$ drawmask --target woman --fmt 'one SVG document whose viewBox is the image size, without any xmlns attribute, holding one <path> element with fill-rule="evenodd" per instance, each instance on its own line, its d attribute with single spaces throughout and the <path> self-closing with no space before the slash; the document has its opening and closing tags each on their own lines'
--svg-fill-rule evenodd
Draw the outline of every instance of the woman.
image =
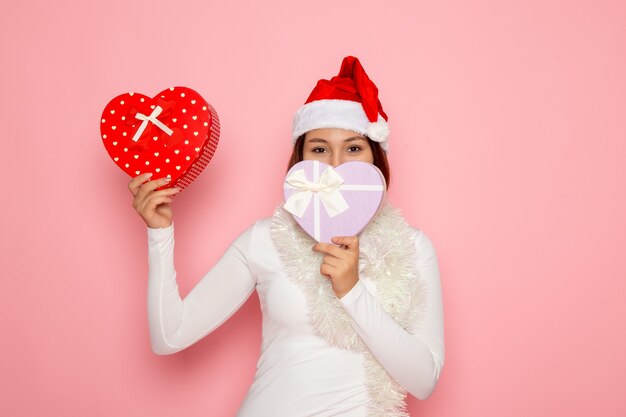
<svg viewBox="0 0 626 417">
<path fill-rule="evenodd" d="M 148 312 L 152 348 L 156 354 L 171 354 L 186 348 L 216 329 L 244 303 L 255 289 L 259 296 L 263 318 L 263 341 L 254 381 L 238 413 L 238 417 L 261 416 L 284 417 L 313 416 L 405 416 L 405 396 L 407 391 L 419 399 L 426 399 L 435 388 L 444 360 L 443 317 L 438 265 L 432 242 L 424 233 L 408 225 L 396 209 L 386 203 L 359 236 L 334 237 L 333 244 L 314 242 L 281 206 L 276 209 L 272 218 L 259 220 L 240 235 L 228 248 L 222 257 L 182 301 L 179 296 L 173 259 L 174 229 L 170 202 L 177 189 L 154 190 L 167 183 L 167 179 L 149 180 L 149 173 L 133 178 L 129 187 L 134 196 L 133 205 L 148 227 L 149 257 Z M 320 81 L 294 118 L 292 140 L 295 145 L 289 166 L 303 160 L 319 160 L 334 167 L 353 159 L 372 163 L 381 169 L 388 183 L 389 177 L 386 155 L 388 140 L 387 118 L 378 99 L 378 91 L 355 57 L 345 57 L 338 77 Z"/>
</svg>

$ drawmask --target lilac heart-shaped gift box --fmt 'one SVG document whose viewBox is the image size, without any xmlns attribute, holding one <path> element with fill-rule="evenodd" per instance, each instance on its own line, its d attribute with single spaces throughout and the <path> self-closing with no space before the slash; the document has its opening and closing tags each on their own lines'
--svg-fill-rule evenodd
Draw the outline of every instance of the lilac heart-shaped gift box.
<svg viewBox="0 0 626 417">
<path fill-rule="evenodd" d="M 294 165 L 288 172 L 284 183 L 285 209 L 291 213 L 298 224 L 318 242 L 331 242 L 331 238 L 337 236 L 351 236 L 358 235 L 376 215 L 382 204 L 386 190 L 384 175 L 375 165 L 360 161 L 350 161 L 334 168 L 322 162 L 314 160 L 305 160 Z"/>
</svg>

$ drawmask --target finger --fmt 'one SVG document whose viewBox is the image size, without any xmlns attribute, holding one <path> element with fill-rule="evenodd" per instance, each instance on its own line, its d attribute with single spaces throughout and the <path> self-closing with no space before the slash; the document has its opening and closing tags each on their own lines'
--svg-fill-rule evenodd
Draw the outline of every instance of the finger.
<svg viewBox="0 0 626 417">
<path fill-rule="evenodd" d="M 171 178 L 165 177 L 155 180 L 151 181 L 140 186 L 136 195 L 136 198 L 138 198 L 142 201 L 151 193 L 157 188 L 163 186 L 167 184 L 171 181 Z"/>
<path fill-rule="evenodd" d="M 144 213 L 150 213 L 156 210 L 156 207 L 161 204 L 166 203 L 170 203 L 174 200 L 168 196 L 163 195 L 161 196 L 147 199 L 146 202 L 141 211 Z"/>
<path fill-rule="evenodd" d="M 313 248 L 314 251 L 334 256 L 340 258 L 345 255 L 345 250 L 333 244 L 322 242 L 318 242 Z"/>
<path fill-rule="evenodd" d="M 347 249 L 353 251 L 357 251 L 358 253 L 359 245 L 359 240 L 357 236 L 338 236 L 331 239 L 333 243 L 343 246 Z"/>
<path fill-rule="evenodd" d="M 321 242 L 317 242 L 313 247 L 312 250 L 316 252 L 321 252 L 325 251 L 325 247 L 326 243 Z"/>
<path fill-rule="evenodd" d="M 173 197 L 182 190 L 181 188 L 176 187 L 174 188 L 170 188 L 164 189 L 157 191 L 155 191 L 148 195 L 138 206 L 142 208 L 142 209 L 150 207 L 151 209 L 154 204 L 154 199 L 162 197 L 172 197 L 172 198 L 168 203 L 173 201 Z M 158 206 L 158 202 L 154 207 Z"/>
<path fill-rule="evenodd" d="M 320 267 L 320 274 L 330 279 L 332 278 L 332 274 L 334 270 L 334 268 L 329 266 L 325 264 L 322 264 Z"/>
<path fill-rule="evenodd" d="M 154 197 L 167 196 L 172 196 L 176 194 L 182 190 L 181 188 L 177 187 L 173 187 L 171 188 L 167 188 L 152 192 L 148 198 L 146 199 L 150 199 Z"/>
<path fill-rule="evenodd" d="M 130 191 L 133 195 L 136 195 L 138 190 L 141 185 L 150 179 L 153 174 L 151 173 L 145 173 L 135 177 L 129 182 L 128 187 Z"/>
<path fill-rule="evenodd" d="M 169 197 L 173 196 L 181 191 L 182 189 L 178 187 L 173 187 L 171 188 L 167 188 L 156 191 L 153 191 L 146 195 L 143 201 L 145 203 L 149 202 L 154 199 L 157 198 L 165 196 L 165 197 Z M 157 181 L 154 182 L 158 182 L 158 179 Z"/>
<path fill-rule="evenodd" d="M 323 257 L 323 263 L 327 265 L 332 267 L 336 267 L 340 265 L 342 262 L 342 260 L 338 258 L 331 255 L 327 255 Z"/>
</svg>

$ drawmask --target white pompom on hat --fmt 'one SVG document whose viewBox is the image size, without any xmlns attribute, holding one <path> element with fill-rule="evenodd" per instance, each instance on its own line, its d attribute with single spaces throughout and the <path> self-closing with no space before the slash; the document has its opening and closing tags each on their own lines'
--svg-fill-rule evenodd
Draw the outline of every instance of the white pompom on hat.
<svg viewBox="0 0 626 417">
<path fill-rule="evenodd" d="M 320 79 L 303 106 L 296 113 L 293 120 L 292 139 L 293 144 L 303 134 L 314 129 L 327 128 L 339 128 L 353 131 L 366 136 L 372 140 L 378 142 L 384 150 L 388 153 L 388 144 L 389 128 L 387 122 L 388 118 L 382 108 L 378 95 L 378 90 L 376 86 L 368 77 L 358 59 L 352 56 L 344 57 L 339 74 L 329 80 Z"/>
</svg>

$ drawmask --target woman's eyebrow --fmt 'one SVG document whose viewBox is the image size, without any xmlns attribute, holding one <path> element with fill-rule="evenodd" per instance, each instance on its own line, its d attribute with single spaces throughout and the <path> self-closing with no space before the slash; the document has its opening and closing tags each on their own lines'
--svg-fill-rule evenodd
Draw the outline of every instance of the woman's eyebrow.
<svg viewBox="0 0 626 417">
<path fill-rule="evenodd" d="M 349 142 L 359 140 L 365 140 L 365 138 L 361 136 L 356 136 L 354 137 L 348 138 L 343 141 L 345 142 Z M 328 143 L 328 141 L 324 139 L 320 138 L 312 138 L 307 142 L 312 143 L 310 142 Z"/>
<path fill-rule="evenodd" d="M 365 140 L 365 138 L 361 136 L 356 136 L 344 140 L 344 142 L 348 142 L 360 140 Z"/>
</svg>

